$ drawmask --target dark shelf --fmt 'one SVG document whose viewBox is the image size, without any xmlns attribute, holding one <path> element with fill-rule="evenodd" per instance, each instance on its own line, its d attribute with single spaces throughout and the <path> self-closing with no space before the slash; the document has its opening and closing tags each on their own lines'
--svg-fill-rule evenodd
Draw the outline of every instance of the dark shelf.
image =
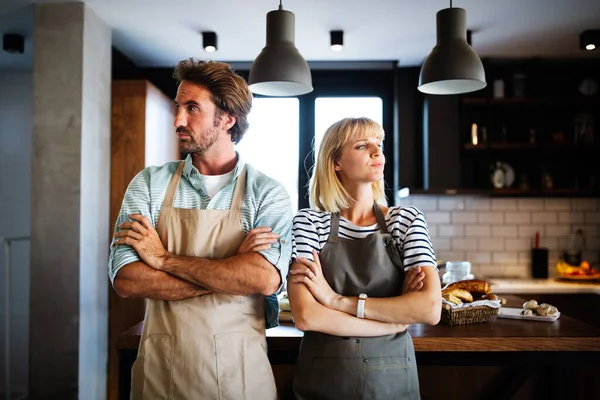
<svg viewBox="0 0 600 400">
<path fill-rule="evenodd" d="M 575 97 L 536 97 L 514 98 L 495 98 L 473 97 L 466 97 L 461 99 L 462 105 L 591 105 L 600 104 L 600 98 L 596 96 L 585 97 L 581 96 Z"/>
<path fill-rule="evenodd" d="M 542 144 L 542 145 L 526 143 L 491 143 L 478 145 L 474 145 L 469 142 L 462 147 L 467 151 L 502 150 L 531 150 L 554 151 L 600 151 L 600 146 L 592 144 L 584 145 L 552 144 Z"/>
</svg>

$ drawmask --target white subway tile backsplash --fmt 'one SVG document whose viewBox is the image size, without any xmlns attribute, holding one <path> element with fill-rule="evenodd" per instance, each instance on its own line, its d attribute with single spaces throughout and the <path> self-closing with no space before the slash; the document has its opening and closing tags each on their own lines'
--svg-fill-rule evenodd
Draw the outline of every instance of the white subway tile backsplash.
<svg viewBox="0 0 600 400">
<path fill-rule="evenodd" d="M 492 258 L 494 264 L 510 264 L 514 265 L 518 264 L 519 260 L 518 259 L 518 253 L 516 252 L 494 252 Z"/>
<path fill-rule="evenodd" d="M 559 218 L 559 223 L 564 223 L 568 224 L 577 223 L 583 223 L 584 221 L 584 216 L 583 212 L 559 212 L 558 216 Z"/>
<path fill-rule="evenodd" d="M 561 210 L 570 210 L 571 208 L 571 203 L 570 199 L 544 199 L 544 206 L 545 210 L 550 210 L 554 211 Z"/>
<path fill-rule="evenodd" d="M 438 202 L 438 210 L 465 210 L 465 198 L 460 196 L 456 197 L 450 197 L 440 198 Z"/>
<path fill-rule="evenodd" d="M 586 224 L 599 224 L 600 222 L 600 212 L 586 212 L 585 215 L 585 220 Z"/>
<path fill-rule="evenodd" d="M 451 240 L 448 238 L 436 238 L 432 240 L 434 251 L 443 251 L 452 250 L 451 244 Z"/>
<path fill-rule="evenodd" d="M 423 212 L 426 211 L 437 211 L 438 198 L 434 196 L 417 196 L 412 197 L 412 205 L 418 209 Z"/>
<path fill-rule="evenodd" d="M 506 276 L 506 268 L 503 266 L 493 265 L 489 265 L 487 266 L 482 266 L 479 268 L 479 272 L 483 277 L 492 278 L 490 277 L 495 277 L 497 278 Z M 492 292 L 493 290 L 493 285 L 492 287 Z"/>
<path fill-rule="evenodd" d="M 476 223 L 477 221 L 477 213 L 473 212 L 452 212 L 452 217 L 451 219 L 453 224 L 467 224 Z"/>
<path fill-rule="evenodd" d="M 450 223 L 450 214 L 446 212 L 426 212 L 425 214 L 424 212 L 426 222 L 429 224 L 446 224 Z"/>
<path fill-rule="evenodd" d="M 512 210 L 516 210 L 517 208 L 517 200 L 515 199 L 492 199 L 492 210 L 497 211 Z"/>
<path fill-rule="evenodd" d="M 539 232 L 542 236 L 544 232 L 544 226 L 540 225 L 528 225 L 526 226 L 518 226 L 518 235 L 516 236 L 521 237 L 532 238 L 535 236 L 536 232 Z"/>
<path fill-rule="evenodd" d="M 482 225 L 468 225 L 466 226 L 465 227 L 465 236 L 470 237 L 490 237 L 490 233 L 491 231 L 490 226 Z"/>
<path fill-rule="evenodd" d="M 544 206 L 544 202 L 543 199 L 518 199 L 518 209 L 522 211 L 538 211 L 543 210 Z"/>
<path fill-rule="evenodd" d="M 464 226 L 460 225 L 439 225 L 438 228 L 438 233 L 440 237 L 460 237 L 464 236 Z"/>
<path fill-rule="evenodd" d="M 524 266 L 506 266 L 504 270 L 505 277 L 506 276 L 522 278 L 526 278 L 531 276 L 531 274 L 528 268 Z"/>
<path fill-rule="evenodd" d="M 556 224 L 558 221 L 557 213 L 553 212 L 533 212 L 532 215 L 532 223 L 537 224 Z"/>
<path fill-rule="evenodd" d="M 560 237 L 554 237 L 542 236 L 540 239 L 540 247 L 544 248 L 548 248 L 550 250 L 558 250 L 560 247 Z M 531 242 L 532 244 L 531 248 L 532 246 L 533 248 L 533 238 Z"/>
<path fill-rule="evenodd" d="M 572 209 L 574 210 L 587 211 L 592 211 L 600 209 L 600 200 L 598 199 L 572 199 Z"/>
<path fill-rule="evenodd" d="M 513 238 L 517 237 L 518 229 L 517 231 L 517 226 L 506 225 L 502 226 L 503 225 L 499 226 L 493 226 L 492 229 L 492 236 L 495 237 L 511 237 Z"/>
<path fill-rule="evenodd" d="M 481 223 L 498 223 L 500 224 L 504 222 L 504 216 L 502 212 L 479 212 L 478 215 L 478 222 Z"/>
<path fill-rule="evenodd" d="M 478 249 L 482 251 L 502 251 L 505 249 L 504 242 L 502 239 L 492 238 L 479 238 L 478 241 Z"/>
<path fill-rule="evenodd" d="M 505 249 L 508 250 L 517 251 L 526 250 L 531 248 L 531 243 L 529 240 L 522 238 L 518 239 L 505 239 Z"/>
<path fill-rule="evenodd" d="M 471 262 L 473 264 L 491 264 L 491 259 L 492 253 L 488 252 L 467 252 L 466 256 L 467 260 Z"/>
<path fill-rule="evenodd" d="M 531 213 L 529 212 L 506 212 L 504 216 L 505 222 L 508 224 L 514 224 L 521 225 L 530 224 L 531 222 Z"/>
<path fill-rule="evenodd" d="M 438 226 L 436 225 L 428 225 L 427 228 L 429 232 L 430 237 L 433 238 L 438 237 L 438 231 L 439 233 Z"/>
<path fill-rule="evenodd" d="M 439 261 L 443 260 L 444 262 L 449 261 L 465 261 L 466 259 L 466 252 L 458 251 L 439 251 L 441 252 L 436 251 L 436 256 Z"/>
<path fill-rule="evenodd" d="M 478 248 L 477 238 L 452 238 L 452 249 L 455 250 L 477 250 Z"/>
<path fill-rule="evenodd" d="M 540 246 L 549 249 L 549 262 L 551 274 L 556 274 L 556 263 L 560 254 L 566 245 L 565 239 L 569 233 L 579 228 L 583 229 L 586 239 L 584 258 L 597 261 L 600 256 L 600 199 L 526 198 L 490 198 L 471 196 L 442 196 L 412 196 L 407 199 L 402 199 L 402 204 L 411 204 L 424 211 L 438 260 L 470 261 L 477 276 L 530 276 L 530 252 L 536 232 L 540 233 Z"/>
<path fill-rule="evenodd" d="M 546 225 L 545 228 L 544 234 L 548 237 L 560 237 L 568 235 L 571 231 L 571 227 L 568 225 Z"/>
<path fill-rule="evenodd" d="M 490 199 L 484 198 L 467 198 L 465 202 L 466 202 L 466 210 L 470 210 L 468 211 L 475 210 L 475 211 L 482 210 L 490 210 L 491 208 L 491 203 Z"/>
</svg>

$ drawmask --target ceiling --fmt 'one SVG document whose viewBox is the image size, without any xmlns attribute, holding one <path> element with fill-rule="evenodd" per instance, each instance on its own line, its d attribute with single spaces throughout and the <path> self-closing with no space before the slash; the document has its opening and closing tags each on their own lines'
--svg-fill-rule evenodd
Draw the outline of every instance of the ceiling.
<svg viewBox="0 0 600 400">
<path fill-rule="evenodd" d="M 277 0 L 85 0 L 91 9 L 113 29 L 113 45 L 141 67 L 173 66 L 179 60 L 191 56 L 233 62 L 250 62 L 258 55 L 265 43 L 266 13 L 279 7 Z M 438 10 L 450 6 L 448 1 L 437 0 L 283 0 L 284 9 L 294 12 L 296 21 L 296 45 L 307 61 L 398 61 L 400 66 L 420 65 L 435 43 L 435 15 Z M 467 9 L 467 27 L 473 31 L 473 47 L 481 57 L 508 58 L 550 57 L 555 58 L 600 58 L 600 50 L 589 52 L 579 50 L 579 33 L 586 29 L 600 29 L 600 0 L 455 0 L 453 6 Z M 7 25 L 19 25 L 18 18 L 12 18 L 11 14 L 25 13 L 20 9 L 31 3 L 48 3 L 56 0 L 0 0 L 0 32 L 7 32 Z M 218 36 L 218 52 L 206 53 L 202 48 L 202 31 L 215 31 Z M 329 48 L 329 30 L 344 30 L 344 46 L 343 52 L 332 52 Z M 6 61 L 6 53 L 0 54 L 0 69 Z M 32 35 L 32 17 L 30 23 L 28 35 Z"/>
</svg>

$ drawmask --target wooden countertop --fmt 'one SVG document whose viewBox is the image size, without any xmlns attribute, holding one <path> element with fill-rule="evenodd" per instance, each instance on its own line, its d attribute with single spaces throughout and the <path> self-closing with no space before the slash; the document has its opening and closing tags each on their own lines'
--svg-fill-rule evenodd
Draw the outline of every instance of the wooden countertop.
<svg viewBox="0 0 600 400">
<path fill-rule="evenodd" d="M 441 324 L 433 326 L 419 324 L 410 326 L 409 330 L 417 352 L 495 352 L 544 351 L 573 351 L 600 352 L 600 329 L 586 324 L 563 314 L 556 322 L 544 322 L 504 319 L 497 318 L 489 323 L 451 326 Z M 266 331 L 269 351 L 290 351 L 299 348 L 303 333 L 290 324 L 285 324 Z M 121 334 L 118 344 L 120 350 L 128 349 L 133 350 L 138 348 L 143 323 L 141 322 Z M 513 295 L 506 295 L 507 307 L 521 307 L 523 299 Z"/>
</svg>

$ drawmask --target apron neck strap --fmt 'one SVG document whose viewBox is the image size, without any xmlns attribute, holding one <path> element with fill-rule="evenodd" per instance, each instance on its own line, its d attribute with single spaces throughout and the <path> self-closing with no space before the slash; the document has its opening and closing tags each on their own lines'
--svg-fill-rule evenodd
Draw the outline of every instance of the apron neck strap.
<svg viewBox="0 0 600 400">
<path fill-rule="evenodd" d="M 377 203 L 378 202 L 374 202 L 373 209 L 375 213 L 380 230 L 382 234 L 389 232 L 387 230 L 387 226 L 385 218 L 381 209 Z"/>
<path fill-rule="evenodd" d="M 245 192 L 247 171 L 245 166 L 238 176 L 235 186 L 234 192 L 232 198 L 231 209 L 242 210 L 243 199 Z"/>
<path fill-rule="evenodd" d="M 339 221 L 340 217 L 338 212 L 331 214 L 330 225 L 330 233 L 327 240 L 328 243 L 337 243 L 338 239 L 338 235 Z"/>
<path fill-rule="evenodd" d="M 176 171 L 173 175 L 168 185 L 164 200 L 163 205 L 164 206 L 172 207 L 173 205 L 175 194 L 181 178 L 183 169 L 185 162 L 181 161 Z"/>
</svg>

